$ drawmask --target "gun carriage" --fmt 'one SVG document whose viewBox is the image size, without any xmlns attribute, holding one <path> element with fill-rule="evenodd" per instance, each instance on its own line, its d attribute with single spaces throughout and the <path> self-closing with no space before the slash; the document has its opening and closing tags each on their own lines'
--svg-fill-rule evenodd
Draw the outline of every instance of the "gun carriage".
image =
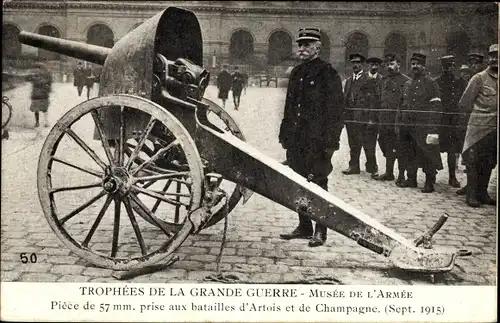
<svg viewBox="0 0 500 323">
<path fill-rule="evenodd" d="M 38 192 L 43 211 L 53 231 L 73 252 L 95 265 L 116 270 L 140 269 L 158 262 L 172 255 L 190 234 L 196 234 L 222 220 L 243 200 L 248 199 L 252 192 L 256 192 L 292 210 L 305 212 L 308 216 L 366 248 L 390 259 L 397 268 L 430 273 L 445 272 L 452 269 L 459 251 L 417 247 L 423 242 L 428 245 L 432 235 L 445 221 L 438 223 L 424 238 L 414 243 L 295 173 L 290 169 L 247 144 L 238 125 L 227 112 L 211 101 L 203 98 L 210 76 L 202 67 L 202 38 L 198 21 L 194 13 L 178 8 L 170 7 L 145 22 L 118 41 L 111 49 L 21 31 L 19 38 L 22 43 L 56 52 L 103 66 L 98 97 L 84 102 L 69 110 L 53 127 L 47 137 L 40 155 L 38 169 Z M 62 147 L 62 141 L 69 142 L 91 162 L 93 166 L 68 161 L 64 156 L 71 151 Z M 64 185 L 65 172 L 70 169 L 93 179 L 91 183 Z M 58 202 L 58 194 L 69 193 L 72 211 L 61 211 L 68 203 Z M 75 125 L 86 117 L 94 129 L 80 128 Z M 100 200 L 105 200 L 98 213 L 88 207 Z M 135 246 L 127 245 L 122 249 L 121 241 L 135 237 Z M 84 201 L 84 190 L 96 189 L 96 193 Z M 63 180 L 55 183 L 59 167 L 67 167 L 62 173 Z M 130 227 L 121 217 L 129 217 Z M 140 230 L 147 225 L 151 226 L 151 230 Z"/>
</svg>

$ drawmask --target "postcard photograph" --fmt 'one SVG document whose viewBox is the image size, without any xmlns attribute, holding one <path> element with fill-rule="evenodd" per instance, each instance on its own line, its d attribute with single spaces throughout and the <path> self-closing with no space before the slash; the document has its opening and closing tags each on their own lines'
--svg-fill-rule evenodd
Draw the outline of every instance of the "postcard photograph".
<svg viewBox="0 0 500 323">
<path fill-rule="evenodd" d="M 57 289 L 65 283 L 78 283 L 81 291 L 92 286 L 129 286 L 195 286 L 179 290 L 187 296 L 232 297 L 240 285 L 254 288 L 247 297 L 269 297 L 268 307 L 297 293 L 311 299 L 334 298 L 335 288 L 371 285 L 400 289 L 394 292 L 369 289 L 381 298 L 404 298 L 401 288 L 425 288 L 431 296 L 434 288 L 496 288 L 497 284 L 498 6 L 489 2 L 174 1 L 15 0 L 2 2 L 1 281 L 3 286 L 27 283 L 49 283 Z M 347 308 L 311 302 L 312 320 L 328 320 L 327 313 L 345 312 Z M 439 306 L 410 308 L 414 320 L 439 320 Z M 55 301 L 45 306 L 54 312 L 72 304 Z M 136 319 L 125 314 L 134 307 L 117 306 L 123 321 Z M 385 309 L 386 314 L 403 315 L 404 306 Z M 479 292 L 475 302 L 497 303 Z M 2 303 L 10 295 L 2 293 Z"/>
</svg>

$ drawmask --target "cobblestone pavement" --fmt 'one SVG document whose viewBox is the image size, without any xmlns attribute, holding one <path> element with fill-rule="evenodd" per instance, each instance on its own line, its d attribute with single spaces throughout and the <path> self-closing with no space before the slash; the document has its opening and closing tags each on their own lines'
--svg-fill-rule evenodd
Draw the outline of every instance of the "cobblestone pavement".
<svg viewBox="0 0 500 323">
<path fill-rule="evenodd" d="M 278 239 L 279 233 L 291 230 L 298 224 L 295 213 L 255 193 L 247 204 L 239 206 L 229 215 L 227 241 L 220 265 L 222 272 L 234 274 L 245 282 L 288 282 L 325 277 L 333 278 L 344 284 L 431 284 L 429 275 L 410 275 L 394 270 L 388 260 L 359 246 L 350 240 L 330 230 L 325 246 L 312 249 L 307 246 L 307 241 L 283 241 Z M 347 166 L 349 152 L 346 135 L 343 131 L 340 150 L 333 155 L 334 170 L 330 176 L 328 191 L 412 240 L 423 233 L 446 211 L 451 218 L 435 236 L 433 242 L 438 246 L 470 249 L 473 253 L 471 257 L 458 259 L 452 272 L 436 277 L 435 284 L 462 285 L 496 285 L 496 211 L 494 207 L 469 208 L 465 205 L 464 198 L 456 196 L 455 190 L 447 185 L 447 169 L 438 174 L 435 194 L 422 194 L 419 189 L 399 189 L 391 182 L 372 181 L 366 172 L 352 176 L 344 176 L 340 171 Z M 11 126 L 9 140 L 2 140 L 1 281 L 74 282 L 82 281 L 97 282 L 115 282 L 111 270 L 97 268 L 72 253 L 52 232 L 42 212 L 37 193 L 36 172 L 39 153 L 49 128 L 31 129 Z M 239 112 L 234 110 L 232 102 L 228 102 L 227 108 L 240 125 L 249 143 L 277 160 L 284 160 L 284 151 L 276 140 L 284 101 L 285 89 L 265 88 L 249 88 L 243 97 Z M 130 282 L 202 282 L 205 277 L 216 272 L 216 261 L 223 233 L 223 220 L 216 225 L 188 238 L 177 252 L 181 259 L 167 270 L 132 278 Z M 69 84 L 55 84 L 50 109 L 50 121 L 52 125 L 64 113 L 84 99 L 76 97 L 76 89 Z M 33 117 L 28 111 L 29 84 L 5 94 L 11 97 L 17 120 Z M 36 254 L 36 263 L 21 264 L 21 253 Z M 496 169 L 489 189 L 491 193 L 496 192 Z M 217 97 L 216 88 L 210 87 L 206 96 L 213 99 Z M 99 242 L 110 243 L 112 235 L 101 235 Z M 383 158 L 378 150 L 379 166 L 384 171 Z M 465 175 L 460 171 L 457 178 L 465 184 Z M 419 186 L 423 186 L 423 176 L 419 174 Z M 68 178 L 68 182 L 78 182 L 78 178 Z"/>
</svg>

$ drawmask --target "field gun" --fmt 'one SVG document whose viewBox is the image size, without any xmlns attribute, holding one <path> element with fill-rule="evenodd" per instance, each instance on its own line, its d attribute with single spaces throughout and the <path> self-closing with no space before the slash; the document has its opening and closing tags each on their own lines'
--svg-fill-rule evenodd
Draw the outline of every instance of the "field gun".
<svg viewBox="0 0 500 323">
<path fill-rule="evenodd" d="M 38 169 L 38 192 L 44 213 L 53 231 L 73 252 L 96 265 L 116 270 L 130 270 L 152 265 L 172 254 L 190 234 L 196 234 L 225 218 L 241 200 L 256 192 L 292 210 L 304 212 L 309 217 L 374 252 L 390 259 L 396 267 L 407 270 L 433 273 L 451 271 L 459 252 L 417 247 L 413 242 L 295 173 L 291 169 L 247 144 L 239 127 L 227 111 L 203 97 L 211 75 L 203 68 L 201 29 L 196 17 L 191 11 L 170 7 L 145 22 L 118 41 L 111 49 L 24 32 L 18 38 L 23 43 L 102 65 L 98 97 L 81 103 L 67 112 L 49 132 L 41 152 Z M 92 179 L 71 183 L 70 171 Z M 123 206 L 131 225 L 126 227 L 121 218 Z M 102 198 L 104 202 L 98 213 L 91 206 Z M 93 166 L 81 165 L 85 157 Z M 140 230 L 150 225 L 152 230 Z M 89 123 L 93 129 L 89 135 Z"/>
</svg>

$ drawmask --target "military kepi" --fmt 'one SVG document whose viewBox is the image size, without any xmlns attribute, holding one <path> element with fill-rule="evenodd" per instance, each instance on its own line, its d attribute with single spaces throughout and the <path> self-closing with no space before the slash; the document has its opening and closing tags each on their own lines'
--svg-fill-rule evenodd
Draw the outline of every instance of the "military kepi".
<svg viewBox="0 0 500 323">
<path fill-rule="evenodd" d="M 389 62 L 391 61 L 395 61 L 399 62 L 401 61 L 399 55 L 395 53 L 386 53 L 384 56 L 385 61 Z"/>
<path fill-rule="evenodd" d="M 377 57 L 370 57 L 365 61 L 369 64 L 371 63 L 378 64 L 382 64 L 383 62 L 383 60 Z"/>
<path fill-rule="evenodd" d="M 472 52 L 468 54 L 468 58 L 469 62 L 475 60 L 480 63 L 482 63 L 484 59 L 484 55 L 476 52 Z"/>
<path fill-rule="evenodd" d="M 305 41 L 319 41 L 321 40 L 320 29 L 316 28 L 302 28 L 298 30 L 299 36 L 296 40 L 296 42 Z"/>
<path fill-rule="evenodd" d="M 443 66 L 448 65 L 449 65 L 455 62 L 455 57 L 452 55 L 445 55 L 447 56 L 442 56 L 440 59 Z"/>
<path fill-rule="evenodd" d="M 358 53 L 354 53 L 349 55 L 349 60 L 352 62 L 365 62 L 366 60 L 366 58 L 362 55 Z"/>
<path fill-rule="evenodd" d="M 471 71 L 470 67 L 468 67 L 470 66 L 466 64 L 462 64 L 460 68 L 460 71 Z"/>
<path fill-rule="evenodd" d="M 426 55 L 425 55 L 421 53 L 413 53 L 411 59 L 410 57 L 410 61 L 413 60 L 415 60 L 419 62 L 420 64 L 425 65 L 426 65 Z"/>
</svg>

